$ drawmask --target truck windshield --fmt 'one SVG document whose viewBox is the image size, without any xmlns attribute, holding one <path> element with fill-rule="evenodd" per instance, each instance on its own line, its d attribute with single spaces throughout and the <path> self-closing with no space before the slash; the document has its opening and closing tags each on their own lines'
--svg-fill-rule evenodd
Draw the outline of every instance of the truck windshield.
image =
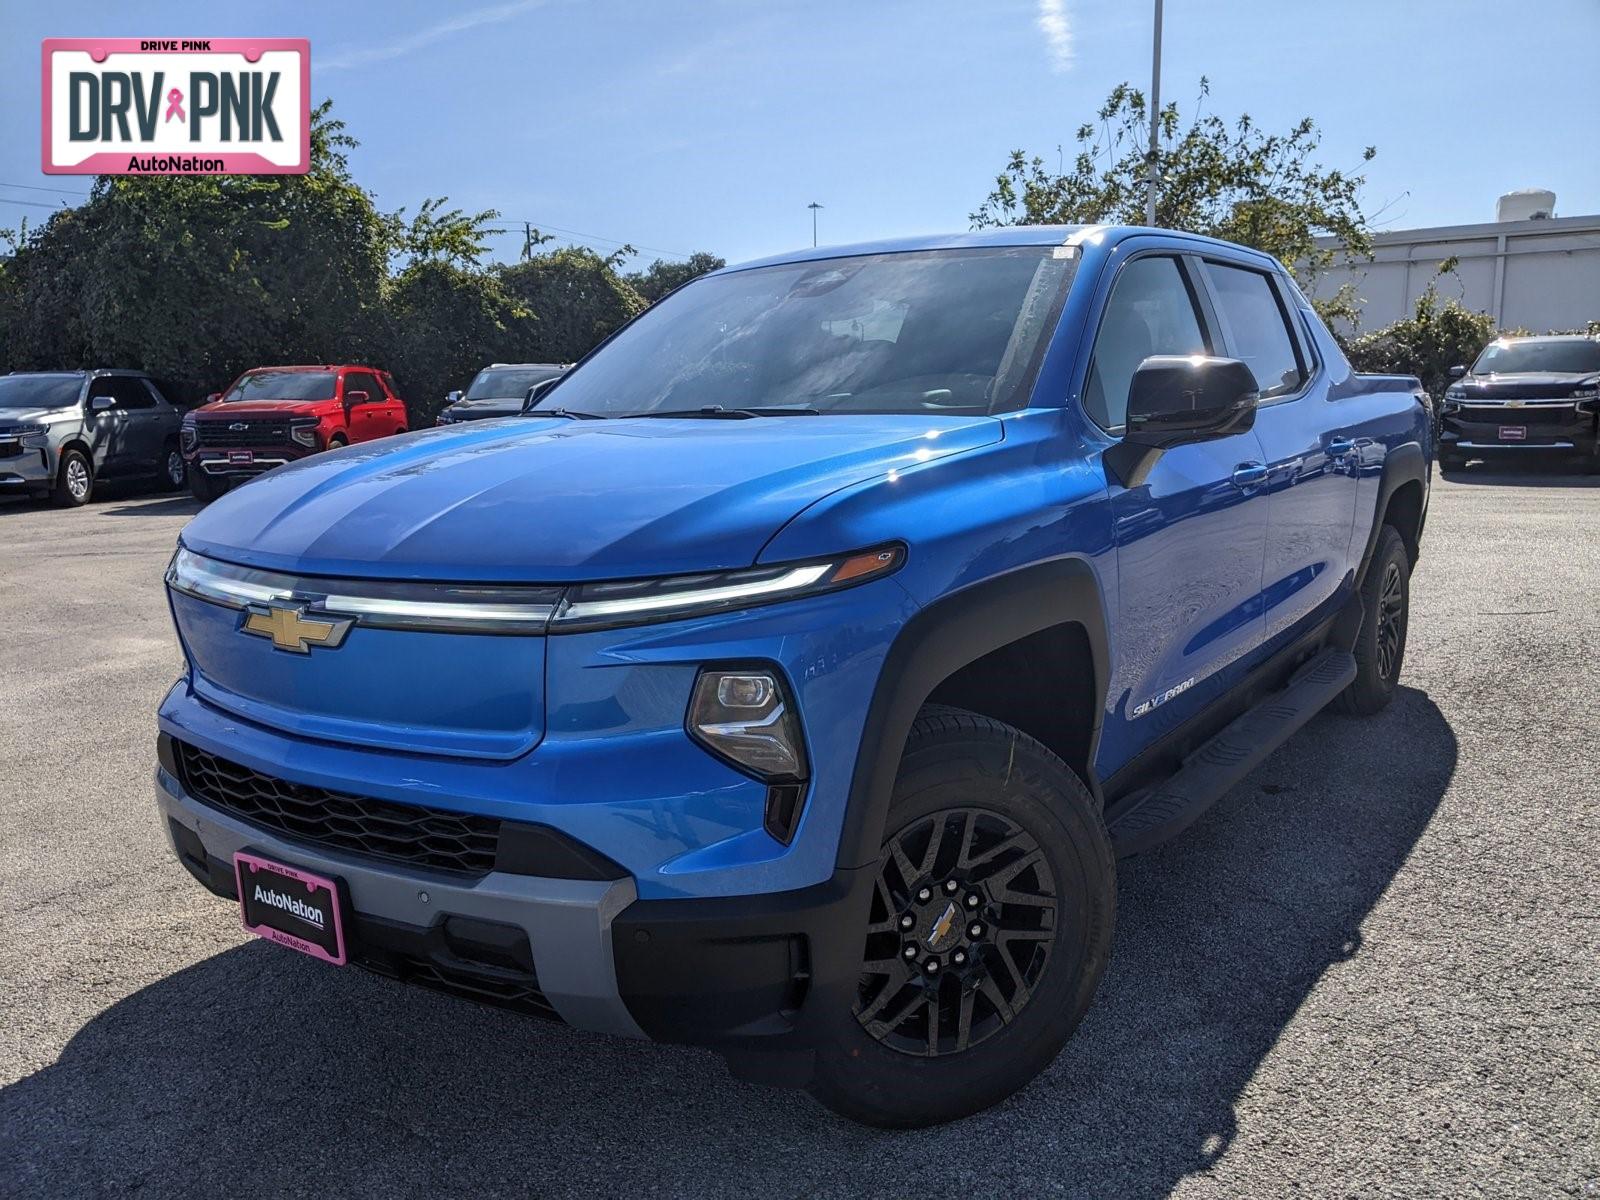
<svg viewBox="0 0 1600 1200">
<path fill-rule="evenodd" d="M 83 381 L 83 376 L 58 374 L 0 376 L 0 409 L 53 409 L 69 407 L 77 402 Z"/>
<path fill-rule="evenodd" d="M 1581 373 L 1600 372 L 1600 341 L 1583 338 L 1558 341 L 1491 342 L 1484 350 L 1473 367 L 1473 374 L 1546 372 L 1561 373 Z"/>
<path fill-rule="evenodd" d="M 551 392 L 551 402 L 588 415 L 621 416 L 668 412 L 805 409 L 828 413 L 917 413 L 986 414 L 1024 406 L 1077 259 L 1062 247 L 966 249 L 872 255 L 747 269 L 698 279 L 645 312 Z"/>
<path fill-rule="evenodd" d="M 254 400 L 293 401 L 316 401 L 332 399 L 335 394 L 336 373 L 331 372 L 309 371 L 258 370 L 249 372 L 240 377 L 222 398 L 223 403 Z"/>
<path fill-rule="evenodd" d="M 464 398 L 470 400 L 509 398 L 522 399 L 530 387 L 560 374 L 559 370 L 548 368 L 485 368 L 475 377 Z"/>
</svg>

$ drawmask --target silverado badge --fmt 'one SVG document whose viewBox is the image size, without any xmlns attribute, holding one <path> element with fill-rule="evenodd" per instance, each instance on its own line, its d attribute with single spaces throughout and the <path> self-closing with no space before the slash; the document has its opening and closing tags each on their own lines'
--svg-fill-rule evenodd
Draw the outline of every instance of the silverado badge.
<svg viewBox="0 0 1600 1200">
<path fill-rule="evenodd" d="M 353 622 L 352 618 L 327 617 L 307 617 L 305 605 L 289 607 L 252 604 L 247 607 L 241 628 L 243 632 L 269 638 L 275 648 L 308 655 L 311 646 L 337 648 L 343 641 Z"/>
</svg>

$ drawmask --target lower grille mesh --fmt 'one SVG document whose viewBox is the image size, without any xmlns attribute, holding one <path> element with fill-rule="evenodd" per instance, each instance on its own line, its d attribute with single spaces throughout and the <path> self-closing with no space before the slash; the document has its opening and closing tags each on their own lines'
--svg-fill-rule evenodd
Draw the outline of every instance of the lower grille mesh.
<svg viewBox="0 0 1600 1200">
<path fill-rule="evenodd" d="M 501 823 L 492 818 L 354 796 L 275 778 L 176 740 L 172 743 L 184 786 L 198 800 L 297 841 L 415 867 L 473 875 L 483 875 L 494 868 Z"/>
</svg>

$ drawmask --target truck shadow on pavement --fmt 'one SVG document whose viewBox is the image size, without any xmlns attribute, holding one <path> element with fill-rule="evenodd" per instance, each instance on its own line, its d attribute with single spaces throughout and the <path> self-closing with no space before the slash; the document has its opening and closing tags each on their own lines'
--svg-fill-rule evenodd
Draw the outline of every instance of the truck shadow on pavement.
<svg viewBox="0 0 1600 1200">
<path fill-rule="evenodd" d="M 998 1108 L 946 1129 L 887 1134 L 837 1120 L 801 1093 L 734 1083 L 710 1054 L 587 1035 L 314 963 L 261 942 L 241 945 L 175 973 L 100 1012 L 70 1040 L 56 1062 L 0 1092 L 0 1189 L 9 1195 L 222 1189 L 239 1194 L 826 1195 L 1160 1195 L 1229 1154 L 1240 1095 L 1326 971 L 1362 954 L 1362 925 L 1425 830 L 1456 769 L 1457 739 L 1427 695 L 1404 687 L 1389 710 L 1371 721 L 1321 715 L 1176 843 L 1123 863 L 1114 961 L 1087 1020 L 1054 1065 L 1033 1085 Z M 162 896 L 193 885 L 175 864 Z M 216 923 L 236 920 L 218 901 Z"/>
<path fill-rule="evenodd" d="M 1556 487 L 1585 488 L 1600 487 L 1600 474 L 1585 473 L 1577 466 L 1557 460 L 1553 462 L 1532 461 L 1519 464 L 1487 463 L 1475 463 L 1463 469 L 1454 469 L 1445 478 L 1453 484 L 1509 486 L 1514 487 Z"/>
</svg>

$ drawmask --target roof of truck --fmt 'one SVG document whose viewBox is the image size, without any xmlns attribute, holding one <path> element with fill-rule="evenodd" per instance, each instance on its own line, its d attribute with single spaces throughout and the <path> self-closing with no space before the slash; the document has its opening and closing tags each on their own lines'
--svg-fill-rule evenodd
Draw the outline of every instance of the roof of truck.
<svg viewBox="0 0 1600 1200">
<path fill-rule="evenodd" d="M 1100 246 L 1139 234 L 1155 235 L 1259 255 L 1260 251 L 1185 231 L 1137 226 L 1084 224 L 1080 225 L 1016 225 L 953 233 L 919 235 L 851 244 L 807 248 L 734 265 L 723 269 L 730 272 L 765 266 L 865 255 L 985 247 L 1026 246 Z"/>
</svg>

